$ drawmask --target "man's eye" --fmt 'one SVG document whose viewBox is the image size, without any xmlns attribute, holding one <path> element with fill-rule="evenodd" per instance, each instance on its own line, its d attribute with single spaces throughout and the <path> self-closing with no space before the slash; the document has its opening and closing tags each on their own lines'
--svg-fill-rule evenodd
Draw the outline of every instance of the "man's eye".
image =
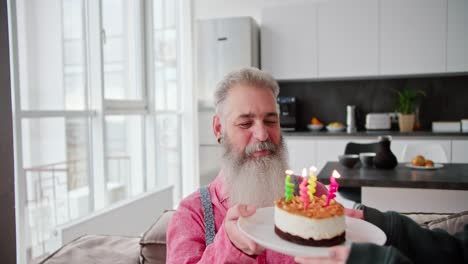
<svg viewBox="0 0 468 264">
<path fill-rule="evenodd" d="M 278 122 L 275 120 L 265 120 L 265 124 L 272 125 L 276 124 Z"/>
<path fill-rule="evenodd" d="M 250 122 L 246 122 L 248 123 L 242 123 L 238 125 L 242 128 L 248 128 L 253 124 Z"/>
</svg>

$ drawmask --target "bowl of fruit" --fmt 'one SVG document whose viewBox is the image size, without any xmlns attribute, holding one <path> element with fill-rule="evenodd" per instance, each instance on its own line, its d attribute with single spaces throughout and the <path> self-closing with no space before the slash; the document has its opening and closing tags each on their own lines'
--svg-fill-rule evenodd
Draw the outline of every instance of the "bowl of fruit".
<svg viewBox="0 0 468 264">
<path fill-rule="evenodd" d="M 313 117 L 310 122 L 311 123 L 307 125 L 308 129 L 312 131 L 318 131 L 322 129 L 324 125 L 323 124 L 318 118 L 314 117 Z"/>
<path fill-rule="evenodd" d="M 407 167 L 414 169 L 424 169 L 429 170 L 442 168 L 443 166 L 443 164 L 438 163 L 434 163 L 432 160 L 428 159 L 422 155 L 417 155 L 411 159 L 411 163 L 406 164 Z"/>
<path fill-rule="evenodd" d="M 345 129 L 345 125 L 339 122 L 333 122 L 331 123 L 326 127 L 329 132 L 339 132 L 344 130 Z"/>
</svg>

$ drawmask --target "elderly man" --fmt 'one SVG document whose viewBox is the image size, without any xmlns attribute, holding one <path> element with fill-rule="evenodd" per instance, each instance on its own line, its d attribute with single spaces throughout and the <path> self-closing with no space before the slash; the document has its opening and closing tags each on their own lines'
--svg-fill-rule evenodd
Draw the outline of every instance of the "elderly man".
<svg viewBox="0 0 468 264">
<path fill-rule="evenodd" d="M 220 83 L 215 93 L 216 114 L 213 118 L 213 130 L 218 142 L 224 146 L 222 168 L 217 177 L 212 183 L 184 199 L 170 222 L 167 234 L 167 263 L 294 263 L 294 258 L 265 249 L 243 235 L 237 227 L 236 223 L 239 216 L 251 216 L 258 207 L 273 206 L 273 201 L 282 195 L 284 188 L 284 172 L 287 166 L 287 152 L 281 134 L 276 102 L 279 91 L 278 84 L 270 75 L 255 68 L 246 68 L 229 73 Z M 317 187 L 317 196 L 327 192 L 324 186 L 320 184 Z"/>
</svg>

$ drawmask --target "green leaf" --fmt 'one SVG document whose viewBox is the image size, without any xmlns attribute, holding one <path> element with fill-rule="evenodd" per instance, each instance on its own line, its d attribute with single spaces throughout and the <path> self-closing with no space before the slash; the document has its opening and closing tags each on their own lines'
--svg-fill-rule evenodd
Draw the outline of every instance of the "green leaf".
<svg viewBox="0 0 468 264">
<path fill-rule="evenodd" d="M 396 111 L 401 113 L 404 114 L 410 114 L 414 113 L 416 106 L 417 99 L 421 96 L 425 96 L 426 94 L 421 90 L 415 90 L 407 88 L 404 89 L 400 91 L 399 90 L 395 90 L 397 94 L 398 100 L 396 107 Z"/>
</svg>

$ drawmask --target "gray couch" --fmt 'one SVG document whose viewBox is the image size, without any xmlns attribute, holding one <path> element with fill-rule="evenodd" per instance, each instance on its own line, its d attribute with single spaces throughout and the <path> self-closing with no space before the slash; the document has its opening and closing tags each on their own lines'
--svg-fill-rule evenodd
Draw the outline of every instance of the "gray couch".
<svg viewBox="0 0 468 264">
<path fill-rule="evenodd" d="M 172 209 L 164 212 L 148 230 L 144 233 L 142 237 L 130 237 L 99 235 L 85 235 L 65 245 L 38 263 L 45 264 L 57 264 L 62 263 L 79 264 L 84 263 L 105 264 L 109 263 L 116 264 L 160 264 L 165 263 L 166 257 L 166 232 L 167 226 L 174 212 Z"/>
<path fill-rule="evenodd" d="M 90 263 L 137 264 L 160 264 L 165 263 L 166 257 L 166 229 L 174 211 L 170 210 L 164 212 L 148 230 L 144 233 L 142 237 L 126 237 L 95 235 L 85 235 L 67 244 L 39 263 L 46 264 L 68 263 L 73 264 Z M 456 214 L 438 214 L 416 213 L 405 214 L 411 218 L 422 226 L 430 229 L 441 228 L 452 234 L 462 230 L 465 224 L 468 224 L 468 211 Z"/>
</svg>

